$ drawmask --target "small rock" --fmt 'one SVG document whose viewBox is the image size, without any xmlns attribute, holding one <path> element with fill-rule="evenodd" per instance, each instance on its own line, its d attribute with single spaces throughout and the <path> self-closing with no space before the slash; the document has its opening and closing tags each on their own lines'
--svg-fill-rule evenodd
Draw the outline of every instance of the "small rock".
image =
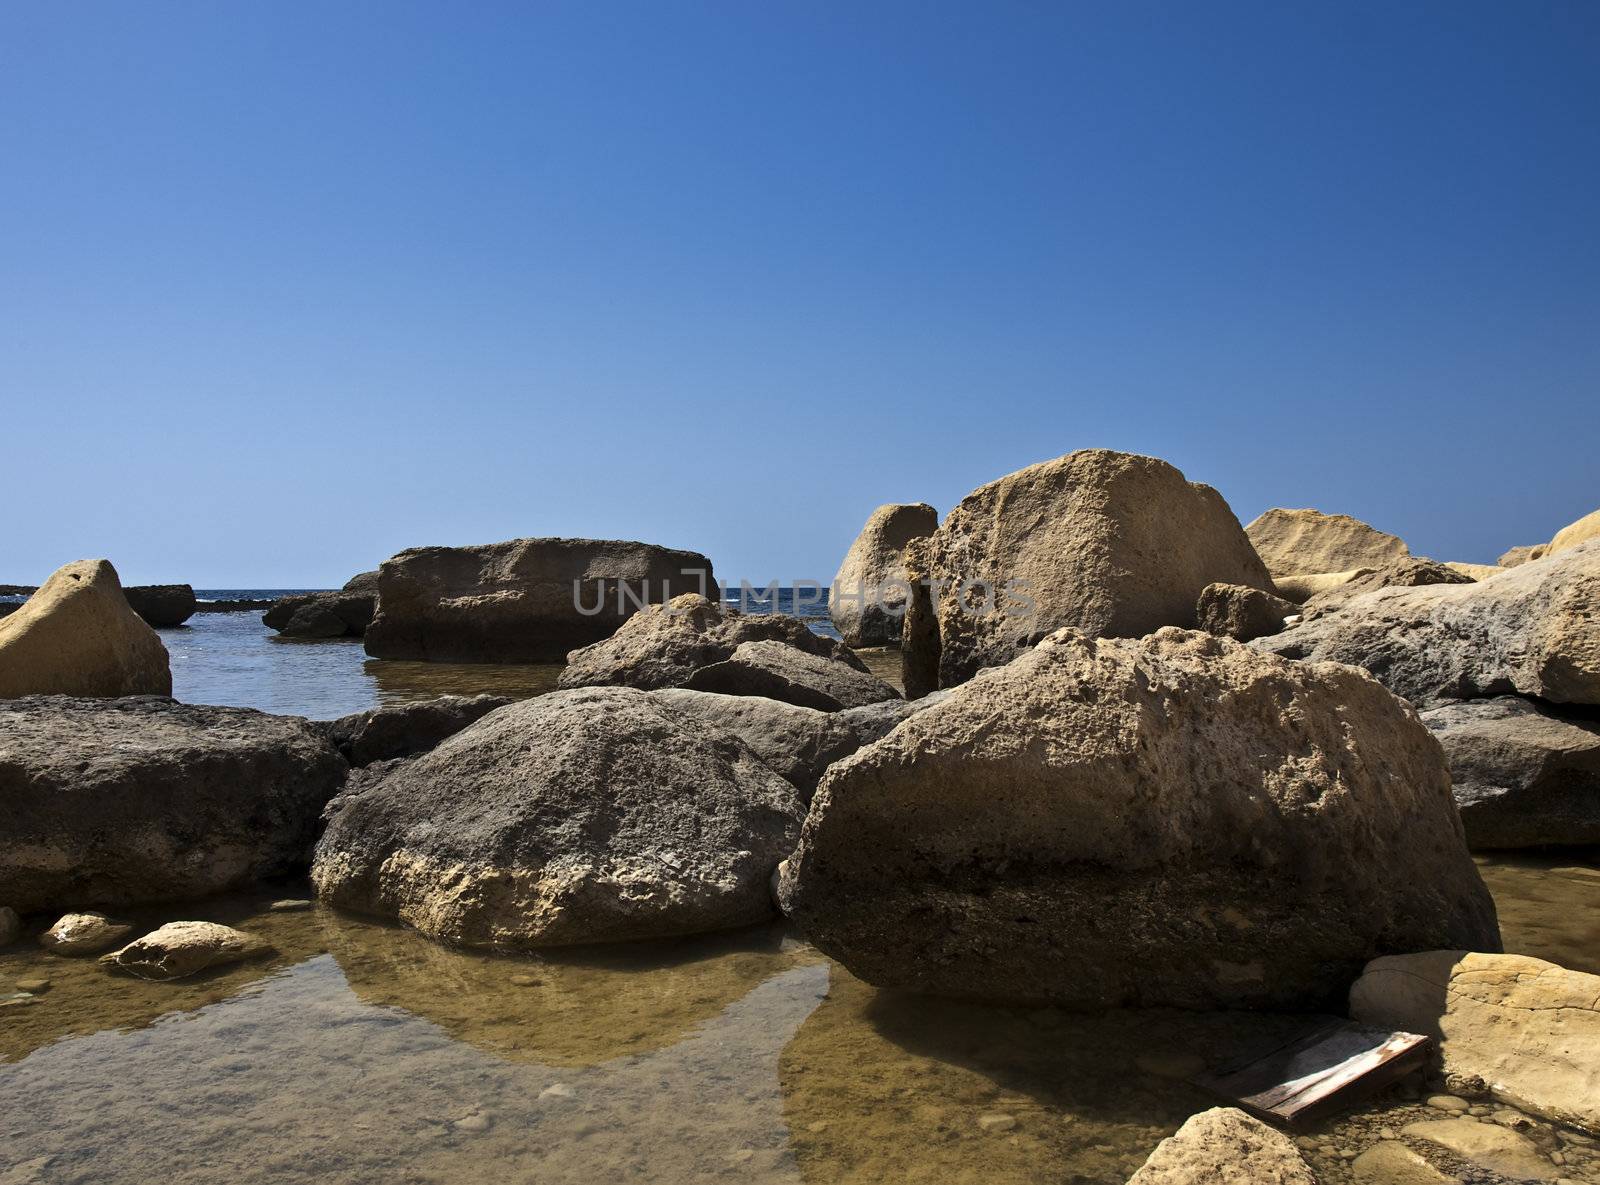
<svg viewBox="0 0 1600 1185">
<path fill-rule="evenodd" d="M 1015 1117 L 1009 1114 L 1001 1113 L 991 1113 L 978 1117 L 978 1127 L 987 1132 L 1003 1132 L 1012 1130 L 1018 1125 Z"/>
<path fill-rule="evenodd" d="M 523 987 L 528 987 L 537 986 L 542 982 L 538 977 L 527 974 L 516 974 L 509 977 L 509 983 L 514 986 Z"/>
<path fill-rule="evenodd" d="M 133 930 L 131 926 L 112 921 L 98 911 L 66 914 L 39 937 L 40 945 L 53 953 L 68 956 L 84 956 L 99 953 L 120 942 Z"/>
<path fill-rule="evenodd" d="M 255 936 L 220 924 L 200 921 L 179 921 L 169 923 L 100 960 L 103 965 L 146 979 L 164 981 L 187 977 L 214 967 L 224 966 L 269 953 L 272 948 Z"/>
<path fill-rule="evenodd" d="M 1444 1175 L 1416 1152 L 1397 1141 L 1385 1141 L 1363 1152 L 1353 1163 L 1352 1170 L 1357 1181 L 1370 1182 L 1374 1185 L 1453 1185 L 1453 1179 Z"/>
<path fill-rule="evenodd" d="M 1434 1095 L 1425 1100 L 1428 1106 L 1445 1111 L 1459 1113 L 1464 1113 L 1470 1110 L 1471 1106 L 1466 1100 L 1450 1095 Z"/>
<path fill-rule="evenodd" d="M 808 1125 L 806 1130 L 811 1133 L 820 1133 L 826 1130 L 829 1125 L 827 1121 L 816 1121 Z"/>
<path fill-rule="evenodd" d="M 488 1116 L 481 1113 L 473 1113 L 454 1122 L 453 1127 L 461 1132 L 475 1133 L 487 1131 L 492 1125 L 492 1119 Z"/>
<path fill-rule="evenodd" d="M 566 1099 L 575 1097 L 576 1091 L 567 1084 L 558 1082 L 542 1090 L 538 1097 L 539 1101 Z"/>
<path fill-rule="evenodd" d="M 36 995 L 48 991 L 51 986 L 51 980 L 43 977 L 30 977 L 17 980 L 15 984 L 17 990 Z"/>
<path fill-rule="evenodd" d="M 308 899 L 282 899 L 272 902 L 268 907 L 269 912 L 295 912 L 309 910 L 313 903 Z"/>
</svg>

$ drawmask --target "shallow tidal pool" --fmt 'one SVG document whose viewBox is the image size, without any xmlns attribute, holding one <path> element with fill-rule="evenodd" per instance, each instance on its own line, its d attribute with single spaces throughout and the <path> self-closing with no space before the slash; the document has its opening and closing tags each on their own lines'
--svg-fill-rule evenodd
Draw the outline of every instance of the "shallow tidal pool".
<svg viewBox="0 0 1600 1185">
<path fill-rule="evenodd" d="M 126 913 L 147 926 L 180 917 L 223 921 L 257 932 L 277 949 L 273 957 L 190 981 L 162 985 L 110 975 L 92 960 L 48 956 L 26 939 L 0 954 L 0 1001 L 22 980 L 48 978 L 49 987 L 0 1005 L 0 1182 L 689 1182 L 1123 1182 L 1161 1138 L 1214 1101 L 1181 1081 L 1188 1073 L 1284 1035 L 1299 1018 L 1247 1013 L 1124 1012 L 1093 1016 L 917 999 L 873 990 L 777 926 L 678 942 L 530 959 L 448 951 L 405 930 L 321 908 L 272 913 L 266 894 Z M 1570 861 L 1485 860 L 1483 870 L 1501 905 L 1507 948 L 1600 971 L 1600 869 Z M 1301 1137 L 1324 1182 L 1351 1180 L 1349 1158 L 1410 1121 L 1438 1116 L 1398 1090 Z M 1551 1160 L 1551 1177 L 1600 1183 L 1595 1143 L 1538 1123 L 1528 1134 Z"/>
</svg>

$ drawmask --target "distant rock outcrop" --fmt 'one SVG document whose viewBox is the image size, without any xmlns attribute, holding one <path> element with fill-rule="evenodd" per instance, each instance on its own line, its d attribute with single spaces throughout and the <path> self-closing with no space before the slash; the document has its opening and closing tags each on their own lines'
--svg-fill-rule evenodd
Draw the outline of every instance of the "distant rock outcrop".
<svg viewBox="0 0 1600 1185">
<path fill-rule="evenodd" d="M 848 646 L 873 646 L 899 642 L 909 587 L 902 553 L 910 541 L 931 535 L 938 527 L 937 511 L 929 504 L 886 504 L 875 509 L 848 551 L 834 579 L 829 600 L 830 617 Z"/>
<path fill-rule="evenodd" d="M 197 602 L 193 588 L 187 584 L 166 584 L 167 585 L 131 586 L 124 588 L 124 594 L 135 613 L 148 624 L 156 628 L 170 628 L 183 624 L 196 610 Z"/>
<path fill-rule="evenodd" d="M 561 662 L 571 650 L 608 638 L 644 604 L 662 602 L 688 590 L 715 591 L 711 561 L 702 555 L 638 542 L 536 537 L 473 547 L 426 547 L 401 552 L 380 566 L 378 613 L 366 634 L 366 650 L 372 657 L 462 662 Z"/>
<path fill-rule="evenodd" d="M 1339 572 L 1361 567 L 1379 567 L 1410 554 L 1404 541 L 1345 514 L 1326 514 L 1318 510 L 1273 508 L 1264 512 L 1243 529 L 1273 577 Z"/>
<path fill-rule="evenodd" d="M 168 654 L 158 635 L 130 608 L 113 565 L 104 560 L 82 560 L 66 565 L 54 573 L 17 611 L 0 620 L 0 699 L 43 694 L 106 697 L 171 693 L 172 686 Z"/>
<path fill-rule="evenodd" d="M 274 601 L 262 618 L 262 623 L 288 637 L 316 639 L 364 636 L 376 613 L 378 572 L 370 571 L 353 576 L 340 590 L 282 597 Z"/>
</svg>

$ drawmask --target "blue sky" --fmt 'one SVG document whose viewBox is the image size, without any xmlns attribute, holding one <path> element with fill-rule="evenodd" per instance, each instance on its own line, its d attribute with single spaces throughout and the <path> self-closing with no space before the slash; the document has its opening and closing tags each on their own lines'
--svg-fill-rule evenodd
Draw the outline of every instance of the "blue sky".
<svg viewBox="0 0 1600 1185">
<path fill-rule="evenodd" d="M 551 534 L 641 538 L 706 551 L 728 578 L 827 578 L 868 512 L 882 501 L 930 500 L 942 513 L 972 487 L 1031 462 L 1092 445 L 1156 454 L 1221 489 L 1243 521 L 1270 505 L 1313 506 L 1362 516 L 1437 558 L 1487 561 L 1600 505 L 1600 6 L 1590 1 L 1510 3 L 755 3 L 411 4 L 381 3 L 11 4 L 0 16 L 0 581 L 30 581 L 79 556 L 110 556 L 128 580 L 280 586 L 332 584 L 406 546 Z"/>
</svg>

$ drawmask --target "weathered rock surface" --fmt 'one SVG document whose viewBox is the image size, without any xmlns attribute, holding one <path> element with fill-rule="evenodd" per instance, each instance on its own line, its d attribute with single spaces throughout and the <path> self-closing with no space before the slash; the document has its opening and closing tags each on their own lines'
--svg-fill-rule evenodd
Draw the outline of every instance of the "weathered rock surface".
<svg viewBox="0 0 1600 1185">
<path fill-rule="evenodd" d="M 157 696 L 105 700 L 30 696 L 0 703 L 0 796 L 5 822 L 0 828 L 0 897 L 22 911 L 82 904 L 114 905 L 201 897 L 305 866 L 322 807 L 345 779 L 346 765 L 329 742 L 305 721 L 246 709 L 182 705 Z"/>
<path fill-rule="evenodd" d="M 1426 1159 L 1397 1139 L 1385 1139 L 1369 1148 L 1356 1157 L 1351 1167 L 1355 1179 L 1365 1185 L 1460 1185 L 1457 1178 L 1446 1175 L 1430 1164 Z"/>
<path fill-rule="evenodd" d="M 103 957 L 100 962 L 111 969 L 151 980 L 171 980 L 189 977 L 209 969 L 232 964 L 271 953 L 271 946 L 254 935 L 220 924 L 202 921 L 177 921 L 168 923 L 117 951 Z"/>
<path fill-rule="evenodd" d="M 1375 959 L 1350 991 L 1350 1012 L 1359 1021 L 1431 1035 L 1447 1076 L 1481 1080 L 1493 1096 L 1522 1110 L 1600 1134 L 1600 976 L 1573 971 L 1527 956 L 1437 950 Z"/>
<path fill-rule="evenodd" d="M 114 567 L 106 560 L 82 560 L 59 568 L 20 609 L 0 620 L 0 699 L 39 694 L 55 694 L 106 697 L 171 693 L 171 679 L 168 654 L 158 635 L 135 614 L 125 597 Z"/>
<path fill-rule="evenodd" d="M 901 698 L 899 692 L 881 679 L 832 659 L 820 657 L 779 641 L 742 642 L 728 659 L 699 669 L 683 683 L 689 689 L 735 695 L 760 696 L 830 712 Z"/>
<path fill-rule="evenodd" d="M 1597 509 L 1565 527 L 1556 534 L 1548 545 L 1546 555 L 1552 555 L 1590 541 L 1600 540 L 1600 509 Z"/>
<path fill-rule="evenodd" d="M 728 659 L 741 644 L 754 641 L 778 641 L 817 656 L 835 660 L 865 674 L 866 667 L 847 645 L 816 634 L 797 618 L 783 614 L 746 614 L 724 607 L 695 592 L 678 596 L 665 605 L 649 607 L 631 616 L 612 637 L 569 654 L 558 685 L 566 689 L 587 686 L 627 686 L 651 690 L 684 685 L 697 670 Z"/>
<path fill-rule="evenodd" d="M 1335 586 L 1317 592 L 1303 601 L 1303 615 L 1306 619 L 1324 613 L 1338 610 L 1355 597 L 1378 589 L 1392 587 L 1419 587 L 1438 584 L 1468 584 L 1473 582 L 1472 578 L 1455 570 L 1450 566 L 1427 559 L 1408 556 L 1368 570 L 1360 570 Z"/>
<path fill-rule="evenodd" d="M 830 617 L 847 645 L 871 646 L 898 643 L 910 586 L 902 555 L 909 541 L 931 535 L 938 527 L 937 511 L 926 503 L 911 504 L 885 504 L 874 511 L 848 551 L 834 579 L 829 600 Z"/>
<path fill-rule="evenodd" d="M 1208 585 L 1201 593 L 1196 606 L 1197 628 L 1242 642 L 1279 632 L 1284 626 L 1284 618 L 1299 612 L 1296 605 L 1272 593 L 1244 586 L 1221 583 Z"/>
<path fill-rule="evenodd" d="M 1506 570 L 1502 566 L 1458 561 L 1446 561 L 1443 566 L 1473 581 L 1482 580 Z"/>
<path fill-rule="evenodd" d="M 53 953 L 68 956 L 84 956 L 98 953 L 123 941 L 132 930 L 131 926 L 113 921 L 100 912 L 83 912 L 64 915 L 38 937 L 40 945 Z"/>
<path fill-rule="evenodd" d="M 1402 1129 L 1405 1135 L 1434 1143 L 1502 1177 L 1518 1181 L 1553 1180 L 1560 1175 L 1555 1166 L 1527 1137 L 1498 1124 L 1481 1122 L 1476 1118 L 1460 1117 L 1411 1123 Z"/>
<path fill-rule="evenodd" d="M 1005 668 L 989 671 L 827 771 L 815 795 L 798 850 L 785 864 L 778 891 L 784 910 L 814 944 L 871 983 L 937 994 L 1090 1008 L 1165 1005 L 1199 1008 L 1325 1005 L 1377 954 L 1450 944 L 1499 948 L 1493 904 L 1466 849 L 1442 753 L 1413 712 L 1363 673 L 1346 667 L 1285 662 L 1211 635 L 1166 629 L 1140 640 L 1090 640 L 1065 629 Z"/>
<path fill-rule="evenodd" d="M 1290 1137 L 1235 1108 L 1219 1107 L 1191 1116 L 1174 1135 L 1162 1141 L 1139 1170 L 1129 1180 L 1129 1185 L 1317 1185 L 1316 1179 Z"/>
<path fill-rule="evenodd" d="M 1397 694 L 1423 707 L 1445 700 L 1480 698 L 1513 692 L 1558 703 L 1600 704 L 1600 617 L 1593 609 L 1600 600 L 1600 541 L 1516 567 L 1478 583 L 1383 589 L 1355 596 L 1336 613 L 1325 614 L 1251 645 L 1288 657 L 1341 662 L 1366 668 Z"/>
<path fill-rule="evenodd" d="M 322 639 L 365 635 L 376 614 L 378 572 L 363 572 L 352 578 L 339 590 L 282 597 L 273 602 L 262 618 L 262 623 L 286 636 L 307 639 Z"/>
<path fill-rule="evenodd" d="M 1274 585 L 1279 595 L 1296 604 L 1303 604 L 1317 595 L 1328 592 L 1376 570 L 1371 567 L 1359 567 L 1339 572 L 1299 574 L 1274 578 Z"/>
<path fill-rule="evenodd" d="M 363 767 L 377 761 L 413 756 L 430 750 L 438 744 L 489 713 L 514 701 L 507 697 L 481 694 L 469 697 L 449 695 L 408 703 L 387 705 L 319 723 L 323 732 L 352 766 Z"/>
<path fill-rule="evenodd" d="M 1361 567 L 1379 567 L 1409 554 L 1409 548 L 1400 538 L 1378 530 L 1350 515 L 1326 514 L 1317 510 L 1272 508 L 1255 519 L 1243 529 L 1273 577 L 1338 572 Z"/>
<path fill-rule="evenodd" d="M 1057 627 L 1071 626 L 1093 636 L 1139 636 L 1166 625 L 1193 626 L 1199 593 L 1210 583 L 1230 583 L 1271 591 L 1271 580 L 1225 501 L 1212 487 L 1187 481 L 1177 469 L 1159 459 L 1091 448 L 1021 470 L 971 492 L 908 560 L 936 589 L 929 609 L 937 619 L 937 635 L 907 622 L 907 693 L 915 697 L 924 689 L 916 671 L 932 664 L 925 650 L 937 645 L 939 686 L 957 686 L 983 667 L 1007 664 Z"/>
<path fill-rule="evenodd" d="M 1600 721 L 1566 718 L 1523 699 L 1510 696 L 1442 705 L 1422 712 L 1421 717 L 1442 744 L 1450 765 L 1454 792 L 1470 848 L 1476 850 L 1600 844 Z"/>
<path fill-rule="evenodd" d="M 1497 563 L 1503 568 L 1513 567 L 1543 557 L 1548 548 L 1546 544 L 1513 547 L 1499 557 Z"/>
<path fill-rule="evenodd" d="M 183 624 L 196 610 L 197 603 L 193 588 L 187 584 L 170 584 L 168 585 L 130 586 L 124 589 L 125 596 L 134 612 L 151 627 L 168 628 Z"/>
<path fill-rule="evenodd" d="M 572 650 L 608 638 L 643 603 L 661 603 L 686 590 L 706 591 L 716 588 L 711 563 L 704 555 L 637 542 L 536 537 L 473 547 L 426 547 L 401 552 L 379 567 L 379 611 L 366 635 L 366 650 L 372 657 L 464 662 L 559 662 Z"/>
<path fill-rule="evenodd" d="M 436 939 L 463 946 L 517 949 L 659 937 L 740 926 L 770 917 L 769 875 L 794 846 L 802 812 L 797 791 L 732 734 L 631 688 L 588 688 L 549 694 L 502 708 L 416 759 L 369 769 L 354 790 L 330 803 L 328 828 L 318 846 L 312 876 L 323 901 L 350 910 L 396 918 Z"/>
</svg>

